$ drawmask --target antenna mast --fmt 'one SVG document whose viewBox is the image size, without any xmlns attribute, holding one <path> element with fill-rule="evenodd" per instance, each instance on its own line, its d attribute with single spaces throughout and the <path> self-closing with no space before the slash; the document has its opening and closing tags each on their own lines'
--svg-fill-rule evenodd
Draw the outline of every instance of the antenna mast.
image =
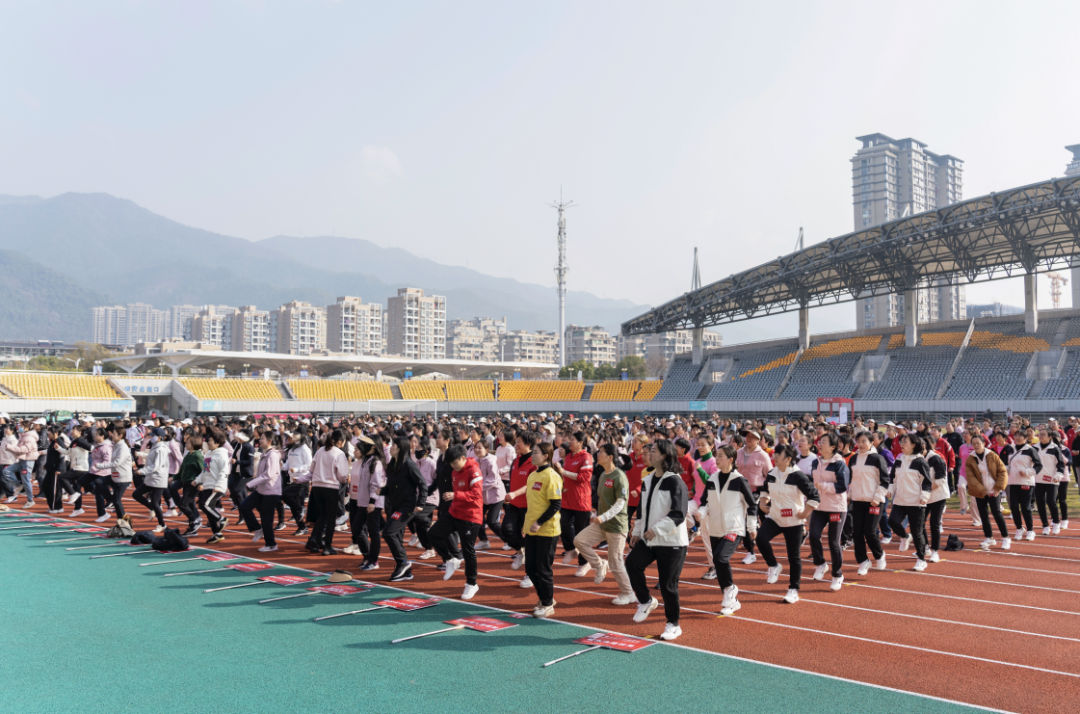
<svg viewBox="0 0 1080 714">
<path fill-rule="evenodd" d="M 565 318 L 566 286 L 566 276 L 568 272 L 568 267 L 566 257 L 566 229 L 565 210 L 574 205 L 572 201 L 562 202 L 562 190 L 560 187 L 560 197 L 559 202 L 548 204 L 558 210 L 558 261 L 554 269 L 557 281 L 557 289 L 559 301 L 559 367 L 566 366 L 566 360 L 565 333 L 566 329 Z"/>
</svg>

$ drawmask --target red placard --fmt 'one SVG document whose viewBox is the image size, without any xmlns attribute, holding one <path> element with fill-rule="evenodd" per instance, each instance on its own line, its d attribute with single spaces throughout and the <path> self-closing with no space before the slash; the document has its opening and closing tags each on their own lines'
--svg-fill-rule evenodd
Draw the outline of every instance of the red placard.
<svg viewBox="0 0 1080 714">
<path fill-rule="evenodd" d="M 61 528 L 70 528 L 75 523 L 63 522 L 56 522 L 48 524 L 52 527 Z"/>
<path fill-rule="evenodd" d="M 208 562 L 216 562 L 228 560 L 240 559 L 240 556 L 229 553 L 213 553 L 199 556 L 197 556 Z"/>
<path fill-rule="evenodd" d="M 107 532 L 108 529 L 97 527 L 87 527 L 83 528 L 76 529 L 72 532 L 83 533 L 88 533 L 92 534 L 103 533 Z"/>
<path fill-rule="evenodd" d="M 47 523 L 55 520 L 51 518 L 29 518 L 24 520 L 25 522 L 38 523 Z"/>
<path fill-rule="evenodd" d="M 286 586 L 308 582 L 312 582 L 312 579 L 294 575 L 273 575 L 271 576 L 263 576 L 256 579 L 260 580 Z"/>
<path fill-rule="evenodd" d="M 271 564 L 265 563 L 242 563 L 238 564 L 227 565 L 224 567 L 240 572 L 254 572 L 269 569 L 275 566 Z"/>
<path fill-rule="evenodd" d="M 463 626 L 468 629 L 480 632 L 490 632 L 519 626 L 516 624 L 497 619 L 479 616 L 471 616 L 447 621 L 446 624 Z"/>
<path fill-rule="evenodd" d="M 412 611 L 437 605 L 441 600 L 437 598 L 428 598 L 398 597 L 373 603 L 375 605 L 389 607 L 401 611 Z"/>
<path fill-rule="evenodd" d="M 367 591 L 373 587 L 368 585 L 362 586 L 356 586 L 340 584 L 331 584 L 307 588 L 310 591 L 319 592 L 339 596 L 343 596 Z"/>
<path fill-rule="evenodd" d="M 600 646 L 609 649 L 626 652 L 633 652 L 647 647 L 657 643 L 654 641 L 617 634 L 609 633 L 596 633 L 574 641 L 575 644 L 581 644 L 591 646 Z"/>
</svg>

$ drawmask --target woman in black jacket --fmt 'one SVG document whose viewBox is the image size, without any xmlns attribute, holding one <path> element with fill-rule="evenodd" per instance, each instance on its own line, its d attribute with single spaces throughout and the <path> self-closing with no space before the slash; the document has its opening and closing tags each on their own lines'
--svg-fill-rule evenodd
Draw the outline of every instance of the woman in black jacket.
<svg viewBox="0 0 1080 714">
<path fill-rule="evenodd" d="M 397 565 L 389 581 L 396 582 L 412 579 L 411 564 L 408 560 L 404 544 L 404 534 L 407 525 L 416 513 L 422 510 L 423 503 L 427 496 L 427 487 L 421 475 L 418 465 L 412 457 L 410 440 L 403 436 L 394 437 L 390 447 L 391 460 L 387 467 L 387 482 L 379 495 L 384 497 L 384 512 L 386 516 L 386 523 L 382 531 L 382 536 Z"/>
</svg>

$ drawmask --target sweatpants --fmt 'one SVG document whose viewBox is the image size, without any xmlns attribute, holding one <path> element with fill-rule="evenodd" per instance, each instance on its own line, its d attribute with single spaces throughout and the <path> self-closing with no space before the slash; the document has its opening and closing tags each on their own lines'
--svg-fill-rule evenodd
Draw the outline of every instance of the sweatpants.
<svg viewBox="0 0 1080 714">
<path fill-rule="evenodd" d="M 875 560 L 879 560 L 883 555 L 883 551 L 878 534 L 878 530 L 881 518 L 882 505 L 874 506 L 868 501 L 852 501 L 852 519 L 853 547 L 856 563 L 861 564 L 867 561 L 867 545 Z"/>
<path fill-rule="evenodd" d="M 687 546 L 661 546 L 649 547 L 643 539 L 637 542 L 626 559 L 627 574 L 639 604 L 645 604 L 650 602 L 651 595 L 645 575 L 646 568 L 655 561 L 658 567 L 659 583 L 665 609 L 666 621 L 673 624 L 679 624 L 680 607 L 678 586 L 687 551 Z"/>
<path fill-rule="evenodd" d="M 223 494 L 218 491 L 205 489 L 198 492 L 198 506 L 206 516 L 209 525 L 213 534 L 218 535 L 223 528 L 223 519 L 220 510 L 220 502 Z"/>
<path fill-rule="evenodd" d="M 741 537 L 735 534 L 723 537 L 710 537 L 709 550 L 711 550 L 713 567 L 716 572 L 718 585 L 724 590 L 734 584 L 730 560 L 736 551 L 738 544 L 745 536 Z"/>
<path fill-rule="evenodd" d="M 546 606 L 552 605 L 554 598 L 553 567 L 557 542 L 560 538 L 553 536 L 524 535 L 522 545 L 524 556 L 526 574 L 532 582 L 540 603 Z"/>
<path fill-rule="evenodd" d="M 499 535 L 501 531 L 500 524 L 500 518 L 502 511 L 502 502 L 483 505 L 483 523 L 479 535 L 479 540 L 489 541 L 486 530 L 490 529 L 491 533 L 495 535 Z"/>
<path fill-rule="evenodd" d="M 1048 484 L 1040 483 L 1035 485 L 1035 497 L 1041 524 L 1045 528 L 1051 525 L 1051 523 L 1060 523 L 1060 518 L 1058 509 L 1057 496 L 1058 484 Z M 1051 521 L 1047 520 L 1047 508 L 1049 508 Z"/>
<path fill-rule="evenodd" d="M 789 580 L 789 589 L 799 590 L 801 584 L 802 566 L 800 555 L 800 549 L 804 528 L 802 524 L 786 527 L 782 527 L 768 517 L 760 521 L 760 526 L 757 534 L 756 543 L 768 567 L 775 567 L 778 563 L 773 551 L 771 540 L 781 533 L 784 537 L 788 562 Z M 858 535 L 856 531 L 856 543 L 858 543 Z"/>
<path fill-rule="evenodd" d="M 351 540 L 352 544 L 357 546 L 362 555 L 367 555 L 370 545 L 367 529 L 367 504 L 360 505 L 354 500 L 350 499 L 346 506 L 346 510 L 349 517 L 349 524 Z"/>
<path fill-rule="evenodd" d="M 59 483 L 58 476 L 58 471 L 47 469 L 41 485 L 42 496 L 43 495 L 50 510 L 57 510 L 62 509 L 63 504 L 62 499 L 62 490 Z"/>
<path fill-rule="evenodd" d="M 1068 488 L 1069 482 L 1063 481 L 1058 484 L 1057 501 L 1061 520 L 1063 521 L 1068 520 L 1067 499 Z"/>
<path fill-rule="evenodd" d="M 501 526 L 502 532 L 502 539 L 515 550 L 520 551 L 523 547 L 523 536 L 521 532 L 527 508 L 522 507 L 518 507 L 508 503 L 505 507 L 505 512 Z"/>
<path fill-rule="evenodd" d="M 93 484 L 99 477 L 88 472 L 68 472 L 79 474 L 75 482 L 77 496 L 76 500 L 73 504 L 76 510 L 83 508 L 83 502 L 84 494 L 88 494 L 92 495 Z"/>
<path fill-rule="evenodd" d="M 103 476 L 95 480 L 93 487 L 98 517 L 106 515 L 106 505 L 110 503 L 115 507 L 115 515 L 119 518 L 125 515 L 122 498 L 130 483 L 126 482 L 118 483 L 113 481 L 111 476 Z"/>
<path fill-rule="evenodd" d="M 185 518 L 186 517 L 190 526 L 200 519 L 196 505 L 196 500 L 199 492 L 193 481 L 183 485 L 180 481 L 172 481 L 169 486 L 169 490 L 171 497 L 177 508 Z"/>
<path fill-rule="evenodd" d="M 247 483 L 252 479 L 243 477 L 237 473 L 232 473 L 228 478 L 228 492 L 234 507 L 238 509 L 248 494 Z"/>
<path fill-rule="evenodd" d="M 820 566 L 826 563 L 820 538 L 827 525 L 827 534 L 831 559 L 831 569 L 832 577 L 836 578 L 842 575 L 843 552 L 840 541 L 844 522 L 847 516 L 847 512 L 827 512 L 814 510 L 810 515 L 809 528 L 809 538 L 812 557 L 815 566 Z"/>
<path fill-rule="evenodd" d="M 1032 499 L 1034 494 L 1032 486 L 1017 485 L 1008 485 L 1008 504 L 1017 530 L 1025 529 L 1033 531 Z"/>
<path fill-rule="evenodd" d="M 560 512 L 561 538 L 564 552 L 574 551 L 574 540 L 577 534 L 585 530 L 589 524 L 591 517 L 591 512 L 561 508 Z M 578 565 L 582 565 L 587 561 L 578 553 Z"/>
<path fill-rule="evenodd" d="M 382 533 L 385 525 L 383 509 L 378 507 L 369 513 L 365 509 L 365 526 L 359 537 L 359 543 L 354 537 L 354 541 L 358 546 L 368 562 L 376 563 L 381 553 Z"/>
<path fill-rule="evenodd" d="M 607 552 L 608 570 L 614 578 L 619 589 L 619 595 L 624 596 L 633 594 L 623 559 L 623 553 L 627 534 L 623 533 L 604 531 L 598 524 L 591 524 L 576 536 L 574 543 L 576 549 L 595 570 L 600 569 L 600 559 L 595 550 L 595 546 L 601 542 L 606 541 L 608 545 Z"/>
<path fill-rule="evenodd" d="M 252 490 L 239 507 L 240 512 L 250 533 L 261 529 L 265 546 L 272 547 L 276 545 L 276 541 L 273 528 L 276 509 L 281 500 L 281 495 L 265 495 Z M 258 511 L 258 518 L 254 515 Z"/>
<path fill-rule="evenodd" d="M 437 518 L 436 520 L 450 517 L 449 510 L 452 501 L 441 501 L 441 499 L 436 508 Z M 459 549 L 460 546 L 456 532 L 452 531 L 450 536 L 454 542 L 454 547 Z M 429 526 L 430 530 L 433 526 Z M 415 511 L 413 515 L 415 516 Z"/>
<path fill-rule="evenodd" d="M 477 576 L 477 561 L 475 549 L 475 543 L 482 524 L 468 521 L 451 516 L 441 519 L 428 531 L 434 548 L 444 562 L 448 561 L 451 557 L 464 559 L 466 581 L 468 585 L 475 585 Z M 450 532 L 455 532 L 458 536 L 460 547 L 457 555 L 453 555 L 451 549 L 453 545 L 450 536 Z"/>
<path fill-rule="evenodd" d="M 382 530 L 382 536 L 397 566 L 403 566 L 407 561 L 407 555 L 404 543 L 404 534 L 408 523 L 415 513 L 411 512 L 392 511 L 388 513 L 386 523 Z M 372 551 L 376 547 L 373 542 Z M 369 560 L 374 561 L 369 554 Z"/>
<path fill-rule="evenodd" d="M 996 523 L 1003 539 L 1009 537 L 1006 520 L 1001 512 L 999 500 L 997 496 L 992 497 L 974 498 L 982 524 L 982 528 L 985 538 L 993 538 L 992 526 L 990 520 L 991 515 Z"/>
<path fill-rule="evenodd" d="M 410 522 L 410 528 L 416 535 L 420 542 L 421 547 L 426 551 L 433 549 L 432 543 L 429 533 L 432 526 L 432 517 L 435 510 L 435 504 L 424 504 L 421 512 L 415 512 L 413 517 Z"/>
<path fill-rule="evenodd" d="M 325 550 L 331 548 L 335 531 L 336 521 L 340 514 L 341 502 L 338 488 L 315 486 L 310 491 L 311 510 L 315 512 L 316 518 L 309 540 Z"/>
<path fill-rule="evenodd" d="M 943 515 L 946 508 L 946 501 L 943 499 L 939 501 L 930 503 L 926 506 L 926 519 L 929 530 L 928 545 L 930 551 L 940 551 L 943 528 Z"/>
<path fill-rule="evenodd" d="M 78 495 L 73 505 L 76 510 L 81 508 L 82 500 L 82 479 L 89 474 L 85 471 L 67 471 L 57 475 L 57 479 L 62 487 L 66 487 L 63 490 L 78 494 Z M 61 508 L 59 505 L 52 508 Z"/>
<path fill-rule="evenodd" d="M 894 504 L 890 517 L 890 524 L 894 532 L 903 537 L 907 537 L 908 534 L 903 525 L 904 518 L 908 518 L 911 534 L 919 560 L 925 560 L 926 554 L 925 525 L 924 525 L 926 508 L 922 506 L 902 506 Z"/>
<path fill-rule="evenodd" d="M 161 503 L 162 494 L 167 490 L 164 488 L 155 488 L 146 486 L 145 483 L 135 489 L 132 496 L 134 500 L 153 512 L 159 526 L 165 526 Z"/>
<path fill-rule="evenodd" d="M 304 504 L 307 498 L 308 486 L 306 483 L 291 483 L 283 489 L 282 501 L 284 505 L 289 507 L 293 519 L 298 527 L 303 526 Z"/>
</svg>

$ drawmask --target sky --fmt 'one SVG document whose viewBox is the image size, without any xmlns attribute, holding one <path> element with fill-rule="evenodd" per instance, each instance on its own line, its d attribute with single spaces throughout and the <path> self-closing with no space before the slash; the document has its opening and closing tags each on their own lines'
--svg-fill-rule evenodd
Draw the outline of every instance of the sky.
<svg viewBox="0 0 1080 714">
<path fill-rule="evenodd" d="M 568 215 L 569 287 L 655 306 L 689 289 L 694 246 L 707 283 L 791 252 L 801 226 L 809 245 L 853 230 L 850 164 L 861 134 L 913 137 L 964 160 L 964 195 L 969 198 L 1062 175 L 1070 155 L 1062 147 L 1080 142 L 1075 29 L 1080 26 L 1080 2 L 685 2 L 405 3 L 99 0 L 0 4 L 0 193 L 51 196 L 71 191 L 112 193 L 185 224 L 254 240 L 276 235 L 355 237 L 489 273 L 554 286 L 556 199 L 574 200 Z M 720 328 L 728 343 L 793 334 L 797 318 L 787 315 Z M 1022 284 L 1017 280 L 970 286 L 967 300 L 1022 304 Z M 854 303 L 811 311 L 812 333 L 854 328 Z M 1042 279 L 1040 301 L 1049 306 L 1048 281 Z"/>
</svg>

